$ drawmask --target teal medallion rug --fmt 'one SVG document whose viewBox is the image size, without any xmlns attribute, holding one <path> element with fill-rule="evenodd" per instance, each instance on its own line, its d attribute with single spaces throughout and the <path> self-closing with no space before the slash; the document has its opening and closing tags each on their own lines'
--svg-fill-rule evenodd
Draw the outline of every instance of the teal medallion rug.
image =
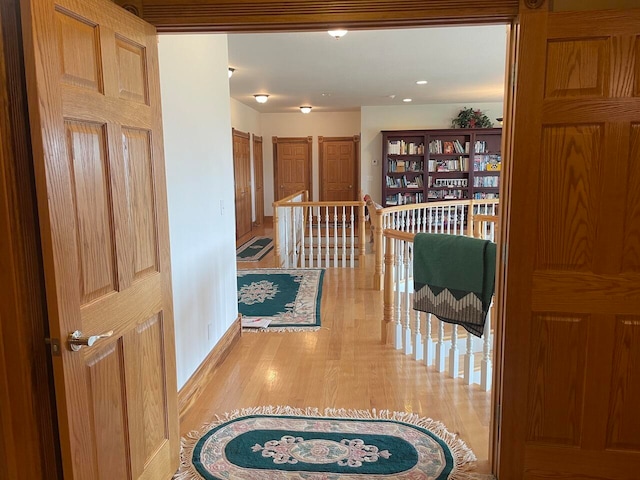
<svg viewBox="0 0 640 480">
<path fill-rule="evenodd" d="M 202 433 L 192 432 L 182 440 L 181 467 L 173 480 L 227 480 L 231 479 L 262 480 L 365 480 L 369 479 L 418 480 L 449 480 L 470 478 L 468 472 L 476 458 L 467 446 L 440 423 L 414 414 L 399 412 L 326 409 L 322 416 L 317 409 L 297 409 L 290 407 L 259 407 L 226 414 L 204 428 Z"/>
<path fill-rule="evenodd" d="M 257 331 L 290 331 L 316 329 L 320 328 L 320 304 L 324 269 L 262 269 L 238 270 L 237 275 L 238 309 L 243 319 L 243 323 L 261 319 L 270 319 L 269 327 Z"/>
<path fill-rule="evenodd" d="M 262 236 L 252 238 L 241 246 L 236 249 L 236 260 L 240 262 L 253 262 L 258 261 L 264 257 L 273 247 L 273 241 L 271 238 Z"/>
</svg>

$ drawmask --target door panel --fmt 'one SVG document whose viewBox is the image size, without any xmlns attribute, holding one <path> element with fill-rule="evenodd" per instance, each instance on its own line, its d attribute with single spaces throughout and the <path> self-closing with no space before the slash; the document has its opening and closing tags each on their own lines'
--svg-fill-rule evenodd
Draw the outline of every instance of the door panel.
<svg viewBox="0 0 640 480">
<path fill-rule="evenodd" d="M 169 479 L 178 467 L 179 451 L 176 378 L 165 178 L 155 29 L 107 0 L 23 0 L 22 7 L 34 157 L 51 337 L 61 344 L 60 354 L 53 357 L 62 457 L 65 479 Z M 87 336 L 113 331 L 113 335 L 73 352 L 66 338 L 76 330 Z"/>
<path fill-rule="evenodd" d="M 311 167 L 311 145 L 312 137 L 286 138 L 273 136 L 274 154 L 274 196 L 276 201 L 287 197 L 299 191 L 306 190 L 310 192 L 310 198 L 312 198 Z"/>
<path fill-rule="evenodd" d="M 234 167 L 235 191 L 236 229 L 236 240 L 251 232 L 252 228 L 252 216 L 251 209 L 252 205 L 251 188 L 251 170 L 249 146 L 249 134 L 232 129 L 233 145 Z"/>
<path fill-rule="evenodd" d="M 264 186 L 263 163 L 263 144 L 262 137 L 256 136 L 254 134 L 253 139 L 254 165 L 255 199 L 255 224 L 259 226 L 263 224 L 264 220 Z"/>
<path fill-rule="evenodd" d="M 506 285 L 501 437 L 499 478 L 514 479 L 580 478 L 635 479 L 640 468 L 640 414 L 636 406 L 640 401 L 640 286 L 638 263 L 640 248 L 640 152 L 638 136 L 640 120 L 640 10 L 552 13 L 545 4 L 542 9 L 522 9 L 514 131 Z"/>
<path fill-rule="evenodd" d="M 320 167 L 320 201 L 350 201 L 357 200 L 358 191 L 359 141 L 359 136 L 337 138 L 319 137 Z"/>
</svg>

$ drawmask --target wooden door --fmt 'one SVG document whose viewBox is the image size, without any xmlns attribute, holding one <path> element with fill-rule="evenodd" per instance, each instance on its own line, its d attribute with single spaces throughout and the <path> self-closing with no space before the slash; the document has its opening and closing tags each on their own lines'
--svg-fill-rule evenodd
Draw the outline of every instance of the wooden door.
<svg viewBox="0 0 640 480">
<path fill-rule="evenodd" d="M 249 144 L 249 134 L 233 129 L 233 148 L 235 191 L 236 231 L 236 239 L 240 238 L 250 233 L 252 229 L 252 214 L 251 210 L 252 206 L 251 187 L 251 170 Z"/>
<path fill-rule="evenodd" d="M 359 136 L 349 137 L 324 137 L 320 136 L 318 140 L 319 144 L 320 194 L 320 201 L 349 201 L 358 200 L 359 184 Z"/>
<path fill-rule="evenodd" d="M 498 474 L 500 479 L 636 479 L 640 471 L 640 242 L 640 10 L 573 12 L 549 12 L 546 1 L 540 8 L 523 8 L 520 23 L 519 68 L 517 74 L 512 174 L 506 259 L 506 288 L 500 461 Z"/>
<path fill-rule="evenodd" d="M 107 0 L 25 0 L 21 2 L 34 160 L 59 427 L 64 479 L 169 479 L 179 465 L 179 445 L 174 331 L 156 33 L 155 28 Z M 67 338 L 76 330 L 85 337 L 112 334 L 74 352 Z"/>
<path fill-rule="evenodd" d="M 254 170 L 255 198 L 255 224 L 260 227 L 264 221 L 264 186 L 263 163 L 263 144 L 262 137 L 260 136 L 253 135 L 253 148 Z"/>
<path fill-rule="evenodd" d="M 311 159 L 312 158 L 311 147 L 312 137 L 288 138 L 278 137 L 274 136 L 272 139 L 273 143 L 274 173 L 274 200 L 280 200 L 301 190 L 305 190 L 309 191 L 309 198 L 312 198 Z"/>
</svg>

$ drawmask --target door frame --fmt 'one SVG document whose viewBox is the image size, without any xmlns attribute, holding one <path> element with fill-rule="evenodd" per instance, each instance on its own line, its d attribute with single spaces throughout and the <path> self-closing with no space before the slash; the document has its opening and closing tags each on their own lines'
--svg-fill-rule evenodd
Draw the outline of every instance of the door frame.
<svg viewBox="0 0 640 480">
<path fill-rule="evenodd" d="M 237 176 L 236 178 L 237 170 L 236 159 L 234 145 L 235 144 L 234 137 L 242 138 L 247 140 L 249 149 L 248 155 L 249 165 L 249 174 L 251 178 L 252 163 L 251 154 L 251 136 L 249 132 L 243 132 L 232 127 L 232 152 L 234 171 L 234 210 L 236 214 L 236 223 L 237 221 L 237 216 L 238 208 L 235 196 L 236 192 L 236 188 L 235 184 L 237 181 Z M 236 225 L 236 241 L 241 243 L 249 238 L 253 230 L 252 212 L 249 212 L 250 222 L 250 226 L 249 231 L 241 236 L 238 236 L 237 227 L 237 222 Z M 250 177 L 248 189 L 249 199 L 249 204 L 251 208 L 253 205 L 253 194 L 252 196 L 253 185 Z"/>
<path fill-rule="evenodd" d="M 256 226 L 261 226 L 264 222 L 264 152 L 263 137 L 251 133 L 251 145 L 253 178 L 254 178 L 252 189 L 255 194 L 253 201 L 255 217 L 255 221 L 252 223 Z M 261 197 L 262 211 L 258 214 L 258 200 L 259 196 L 257 191 L 258 179 L 259 177 L 262 187 Z M 260 154 L 261 162 L 260 169 L 257 168 L 256 163 L 256 146 L 260 145 Z"/>
<path fill-rule="evenodd" d="M 354 135 L 351 137 L 330 137 L 318 136 L 318 143 L 319 169 L 319 200 L 323 201 L 323 183 L 324 178 L 323 174 L 324 168 L 324 142 L 341 141 L 351 141 L 354 146 L 354 160 L 355 164 L 354 169 L 355 187 L 353 200 L 361 200 L 359 197 L 361 192 L 360 189 L 361 182 L 360 177 L 361 173 L 360 156 L 360 135 Z"/>
<path fill-rule="evenodd" d="M 312 144 L 313 136 L 301 137 L 284 137 L 272 136 L 273 152 L 273 181 L 274 201 L 280 200 L 277 187 L 278 171 L 278 143 L 292 143 L 307 144 L 307 157 L 308 171 L 307 180 L 309 196 L 309 200 L 313 198 L 313 177 Z"/>
</svg>

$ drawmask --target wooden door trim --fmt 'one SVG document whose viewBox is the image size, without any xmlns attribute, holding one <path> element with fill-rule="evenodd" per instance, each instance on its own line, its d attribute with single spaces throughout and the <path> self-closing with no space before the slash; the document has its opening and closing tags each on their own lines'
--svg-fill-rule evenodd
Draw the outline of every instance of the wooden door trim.
<svg viewBox="0 0 640 480">
<path fill-rule="evenodd" d="M 263 170 L 264 166 L 263 140 L 262 136 L 252 134 L 252 142 L 251 140 L 252 147 L 253 161 L 254 183 L 253 188 L 256 193 L 254 200 L 254 204 L 256 208 L 255 212 L 256 218 L 254 225 L 261 226 L 264 222 L 264 174 Z M 258 213 L 258 194 L 257 190 L 258 182 L 258 178 L 260 178 L 262 189 L 261 196 L 262 212 Z M 256 163 L 256 146 L 260 146 L 261 170 L 258 169 Z"/>
<path fill-rule="evenodd" d="M 237 136 L 242 138 L 249 139 L 250 137 L 250 133 L 248 132 L 243 132 L 234 128 L 232 128 L 232 134 L 233 136 Z"/>
<path fill-rule="evenodd" d="M 260 2 L 250 0 L 195 2 L 191 0 L 114 0 L 119 4 L 156 26 L 160 32 L 249 32 L 326 30 L 328 26 L 335 25 L 351 29 L 359 28 L 408 27 L 434 25 L 508 23 L 518 14 L 519 0 L 482 0 L 461 2 L 456 0 L 405 0 L 399 3 L 389 0 L 373 0 L 324 2 L 320 0 L 285 2 L 278 0 L 264 0 Z M 526 0 L 530 4 L 534 4 L 534 0 Z"/>
<path fill-rule="evenodd" d="M 312 136 L 302 137 L 282 137 L 272 136 L 273 152 L 273 168 L 274 178 L 273 176 L 274 200 L 275 200 L 277 196 L 278 162 L 278 143 L 293 143 L 306 144 L 307 146 L 308 175 L 307 181 L 309 188 L 309 198 L 313 199 L 313 186 L 312 163 L 312 142 L 313 138 Z"/>
<path fill-rule="evenodd" d="M 324 149 L 323 151 L 324 142 L 341 141 L 349 141 L 353 142 L 354 148 L 354 160 L 355 164 L 354 169 L 355 187 L 354 192 L 355 190 L 354 200 L 360 200 L 359 196 L 361 191 L 360 187 L 361 183 L 360 178 L 360 171 L 361 167 L 360 162 L 360 135 L 354 135 L 350 137 L 330 137 L 318 136 L 318 143 L 319 167 L 319 188 L 320 196 L 319 200 L 323 202 L 324 167 Z"/>
</svg>

